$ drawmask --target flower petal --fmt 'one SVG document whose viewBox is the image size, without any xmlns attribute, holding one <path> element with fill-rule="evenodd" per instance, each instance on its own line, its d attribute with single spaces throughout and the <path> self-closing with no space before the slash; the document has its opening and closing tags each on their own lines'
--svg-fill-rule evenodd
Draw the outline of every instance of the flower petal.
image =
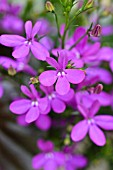
<svg viewBox="0 0 113 170">
<path fill-rule="evenodd" d="M 32 30 L 32 22 L 31 21 L 27 21 L 25 24 L 25 30 L 27 38 L 27 39 L 31 38 Z"/>
<path fill-rule="evenodd" d="M 48 57 L 49 57 L 49 53 L 47 49 L 45 47 L 39 43 L 35 41 L 33 41 L 31 45 L 31 50 L 35 58 L 36 58 L 40 60 L 45 61 L 47 56 Z"/>
<path fill-rule="evenodd" d="M 95 116 L 94 119 L 95 120 L 97 125 L 101 127 L 102 129 L 107 130 L 113 130 L 113 116 L 107 115 L 98 115 L 100 116 Z"/>
<path fill-rule="evenodd" d="M 22 99 L 15 101 L 11 103 L 9 108 L 11 112 L 12 112 L 16 114 L 23 114 L 28 111 L 31 106 L 31 101 L 27 99 Z"/>
<path fill-rule="evenodd" d="M 101 146 L 105 145 L 106 141 L 104 133 L 94 124 L 90 126 L 89 130 L 89 134 L 90 138 L 96 145 Z"/>
<path fill-rule="evenodd" d="M 83 139 L 84 137 L 85 139 L 86 134 L 87 134 L 89 129 L 88 122 L 86 120 L 82 120 L 84 121 L 81 121 L 74 126 L 71 133 L 71 137 L 73 141 L 77 142 Z"/>
<path fill-rule="evenodd" d="M 82 82 L 84 80 L 85 76 L 85 72 L 81 70 L 71 69 L 66 69 L 66 74 L 67 72 L 66 76 L 69 82 L 74 84 L 78 84 Z"/>
<path fill-rule="evenodd" d="M 42 75 L 39 76 L 39 80 L 42 85 L 46 86 L 50 86 L 54 84 L 57 78 L 57 76 L 55 75 L 57 75 L 56 71 L 55 71 L 49 70 L 51 71 L 46 71 L 40 74 Z"/>
<path fill-rule="evenodd" d="M 45 155 L 43 154 L 39 154 L 35 156 L 34 156 L 32 160 L 32 167 L 37 170 L 38 169 L 42 168 L 45 162 L 45 158 L 44 160 Z"/>
<path fill-rule="evenodd" d="M 61 95 L 64 95 L 68 93 L 70 89 L 70 85 L 66 77 L 64 75 L 63 77 L 59 77 L 56 84 L 55 89 L 56 87 L 56 92 Z"/>
<path fill-rule="evenodd" d="M 0 43 L 6 46 L 11 47 L 15 47 L 21 45 L 22 45 L 25 40 L 25 38 L 21 36 L 17 35 L 11 35 L 3 34 L 5 35 L 1 35 L 0 39 Z"/>
<path fill-rule="evenodd" d="M 66 102 L 68 102 L 74 97 L 74 93 L 75 94 L 73 89 L 70 89 L 68 93 L 64 95 L 61 95 L 57 94 L 57 97 L 62 100 Z"/>
<path fill-rule="evenodd" d="M 57 164 L 54 159 L 48 159 L 44 165 L 44 170 L 57 170 Z"/>
<path fill-rule="evenodd" d="M 59 65 L 55 59 L 51 57 L 47 57 L 46 59 L 47 63 L 51 65 L 53 67 L 57 69 L 59 69 Z"/>
<path fill-rule="evenodd" d="M 96 101 L 94 101 L 90 109 L 89 110 L 89 116 L 92 117 L 99 111 L 100 107 L 100 104 L 97 99 Z"/>
<path fill-rule="evenodd" d="M 80 104 L 79 103 L 78 107 L 77 107 L 80 112 L 84 118 L 87 118 L 88 116 L 88 112 L 89 112 L 87 108 L 84 106 Z"/>
<path fill-rule="evenodd" d="M 84 55 L 83 53 L 84 57 L 95 55 L 96 55 L 98 51 L 100 48 L 100 44 L 101 43 L 97 42 L 96 43 L 90 46 L 89 47 L 84 53 Z"/>
<path fill-rule="evenodd" d="M 0 65 L 1 65 L 6 69 L 7 69 L 11 66 L 16 69 L 17 67 L 17 62 L 14 60 L 10 58 L 2 56 L 0 56 Z"/>
<path fill-rule="evenodd" d="M 28 45 L 24 45 L 24 44 L 16 48 L 15 49 L 12 54 L 13 57 L 16 58 L 21 58 L 26 57 L 29 53 L 29 46 Z"/>
<path fill-rule="evenodd" d="M 29 111 L 27 113 L 25 117 L 25 121 L 28 123 L 30 123 L 36 120 L 37 120 L 37 119 L 39 116 L 39 111 L 38 107 L 31 107 Z"/>
<path fill-rule="evenodd" d="M 32 94 L 28 88 L 24 85 L 21 85 L 21 90 L 24 94 L 30 98 L 32 98 L 33 95 Z"/>
<path fill-rule="evenodd" d="M 62 101 L 56 98 L 51 101 L 52 109 L 55 111 L 53 112 L 60 113 L 61 113 L 65 111 L 66 107 L 65 103 Z"/>
<path fill-rule="evenodd" d="M 42 130 L 46 131 L 50 128 L 52 123 L 51 118 L 47 115 L 43 115 L 41 114 L 38 119 L 37 119 L 35 123 L 38 128 Z"/>
<path fill-rule="evenodd" d="M 43 98 L 38 99 L 40 112 L 43 114 L 47 112 L 45 112 L 46 110 L 48 105 L 48 101 L 47 97 L 43 97 Z"/>
<path fill-rule="evenodd" d="M 41 27 L 42 23 L 41 21 L 37 21 L 34 26 L 32 30 L 32 37 L 35 37 L 36 33 L 37 34 Z"/>
<path fill-rule="evenodd" d="M 65 69 L 68 63 L 68 59 L 67 52 L 66 50 L 61 50 L 58 58 L 58 62 L 62 69 Z"/>
</svg>

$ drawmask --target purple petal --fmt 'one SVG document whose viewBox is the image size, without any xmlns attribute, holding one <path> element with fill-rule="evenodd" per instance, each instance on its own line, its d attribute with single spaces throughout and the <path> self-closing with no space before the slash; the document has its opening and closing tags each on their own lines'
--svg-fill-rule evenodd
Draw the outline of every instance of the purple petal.
<svg viewBox="0 0 113 170">
<path fill-rule="evenodd" d="M 31 106 L 31 100 L 25 99 L 22 99 L 15 101 L 11 103 L 9 108 L 11 112 L 15 113 L 16 114 L 23 114 L 28 111 Z"/>
<path fill-rule="evenodd" d="M 98 115 L 100 116 L 95 116 L 94 119 L 97 125 L 101 127 L 102 129 L 107 130 L 113 130 L 113 116 L 105 115 Z"/>
<path fill-rule="evenodd" d="M 37 119 L 39 116 L 39 111 L 38 107 L 31 107 L 29 111 L 27 113 L 25 117 L 25 121 L 28 123 L 30 123 L 36 120 L 37 120 Z"/>
<path fill-rule="evenodd" d="M 38 119 L 37 119 L 35 123 L 38 128 L 45 131 L 49 130 L 49 128 L 50 128 L 52 123 L 51 118 L 47 115 L 43 115 L 41 114 Z"/>
<path fill-rule="evenodd" d="M 17 35 L 8 35 L 4 34 L 6 35 L 1 35 L 0 39 L 0 43 L 6 46 L 11 47 L 15 47 L 23 44 L 25 40 L 25 38 L 21 36 Z"/>
<path fill-rule="evenodd" d="M 89 117 L 88 116 L 88 112 L 89 112 L 87 108 L 84 106 L 80 104 L 79 103 L 78 107 L 77 107 L 80 112 L 83 116 L 85 118 Z"/>
<path fill-rule="evenodd" d="M 54 159 L 48 159 L 44 165 L 44 170 L 57 170 L 57 165 Z"/>
<path fill-rule="evenodd" d="M 53 67 L 57 69 L 59 69 L 59 65 L 55 59 L 51 57 L 47 57 L 46 59 L 47 63 L 51 65 Z"/>
<path fill-rule="evenodd" d="M 68 63 L 68 59 L 67 52 L 66 50 L 61 50 L 58 58 L 58 62 L 62 69 L 65 69 Z"/>
<path fill-rule="evenodd" d="M 29 53 L 29 46 L 28 45 L 24 45 L 24 44 L 16 48 L 15 49 L 12 54 L 13 57 L 16 58 L 21 58 L 26 57 Z"/>
<path fill-rule="evenodd" d="M 52 141 L 48 140 L 44 140 L 40 138 L 39 140 L 38 138 L 37 144 L 38 148 L 43 152 L 47 152 L 45 153 L 49 152 L 52 152 L 54 149 L 54 145 Z M 47 159 L 48 159 L 48 158 L 47 157 Z"/>
<path fill-rule="evenodd" d="M 62 165 L 64 165 L 65 161 L 65 157 L 63 153 L 61 152 L 54 152 L 54 156 L 55 160 L 57 163 L 57 164 L 61 166 Z"/>
<path fill-rule="evenodd" d="M 46 110 L 48 105 L 48 101 L 47 97 L 42 98 L 38 99 L 40 112 L 43 114 L 44 114 Z"/>
<path fill-rule="evenodd" d="M 70 89 L 70 85 L 66 77 L 64 75 L 63 77 L 59 77 L 56 84 L 55 88 L 57 93 L 61 95 L 64 95 L 68 93 Z"/>
<path fill-rule="evenodd" d="M 71 69 L 66 69 L 66 74 L 67 72 L 66 76 L 69 82 L 74 84 L 78 84 L 82 82 L 84 80 L 85 76 L 85 72 L 81 70 Z"/>
<path fill-rule="evenodd" d="M 90 126 L 89 130 L 89 134 L 90 138 L 96 145 L 101 146 L 105 145 L 106 141 L 104 133 L 94 124 Z"/>
<path fill-rule="evenodd" d="M 74 96 L 74 90 L 72 89 L 70 89 L 68 93 L 64 95 L 61 95 L 57 94 L 57 97 L 62 100 L 66 102 L 70 101 Z"/>
<path fill-rule="evenodd" d="M 49 87 L 41 85 L 40 84 L 40 89 L 47 95 L 51 94 L 54 90 L 54 86 L 47 86 Z"/>
<path fill-rule="evenodd" d="M 57 72 L 55 71 L 49 70 L 51 71 L 46 71 L 40 74 L 42 75 L 39 76 L 39 80 L 42 85 L 47 86 L 51 86 L 56 82 L 57 78 Z"/>
<path fill-rule="evenodd" d="M 45 162 L 45 158 L 44 160 L 45 155 L 43 154 L 39 154 L 35 156 L 34 156 L 32 160 L 32 167 L 37 170 L 38 169 L 42 168 Z"/>
<path fill-rule="evenodd" d="M 31 45 L 31 50 L 34 56 L 35 57 L 40 60 L 45 61 L 47 56 L 48 57 L 49 57 L 49 53 L 47 49 L 42 45 L 39 43 L 35 41 L 33 41 Z"/>
<path fill-rule="evenodd" d="M 96 101 L 94 101 L 89 111 L 89 116 L 92 117 L 99 111 L 100 107 L 100 104 L 97 99 Z"/>
<path fill-rule="evenodd" d="M 74 156 L 73 157 L 73 164 L 74 164 L 76 168 L 82 168 L 86 166 L 87 164 L 87 160 L 84 156 L 80 155 L 76 155 Z"/>
<path fill-rule="evenodd" d="M 53 112 L 60 113 L 61 113 L 65 111 L 66 107 L 65 103 L 62 101 L 56 98 L 51 101 L 52 109 L 55 111 Z"/>
<path fill-rule="evenodd" d="M 27 39 L 31 38 L 32 30 L 32 22 L 31 21 L 27 21 L 25 24 L 25 30 L 27 38 Z"/>
<path fill-rule="evenodd" d="M 17 67 L 17 62 L 14 60 L 10 58 L 2 56 L 0 56 L 0 65 L 1 65 L 6 69 L 7 69 L 11 66 L 16 69 Z"/>
<path fill-rule="evenodd" d="M 30 87 L 32 94 L 33 97 L 35 98 L 39 97 L 38 92 L 33 84 L 31 84 Z"/>
<path fill-rule="evenodd" d="M 96 54 L 100 48 L 100 44 L 101 43 L 97 42 L 96 43 L 90 46 L 89 47 L 84 53 L 83 55 L 87 57 L 87 56 L 91 56 Z"/>
<path fill-rule="evenodd" d="M 81 121 L 74 126 L 71 133 L 71 137 L 73 141 L 77 142 L 83 139 L 83 137 L 84 139 L 87 134 L 89 129 L 88 122 L 86 120 L 82 120 L 84 121 Z"/>
<path fill-rule="evenodd" d="M 35 36 L 38 32 L 40 29 L 42 24 L 41 21 L 37 21 L 34 26 L 32 30 L 32 37 L 36 37 Z"/>
<path fill-rule="evenodd" d="M 21 90 L 24 94 L 30 98 L 34 97 L 33 96 L 29 89 L 24 85 L 21 85 Z"/>
</svg>

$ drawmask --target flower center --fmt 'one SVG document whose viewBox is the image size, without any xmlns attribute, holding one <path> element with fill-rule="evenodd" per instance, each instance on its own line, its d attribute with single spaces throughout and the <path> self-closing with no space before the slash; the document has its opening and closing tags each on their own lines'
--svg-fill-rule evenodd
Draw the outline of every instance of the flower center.
<svg viewBox="0 0 113 170">
<path fill-rule="evenodd" d="M 45 154 L 45 158 L 54 158 L 54 157 L 53 153 L 50 152 Z"/>
<path fill-rule="evenodd" d="M 63 71 L 59 71 L 57 74 L 58 77 L 62 77 L 66 75 L 67 74 Z"/>
<path fill-rule="evenodd" d="M 26 45 L 31 45 L 32 41 L 32 38 L 27 39 L 24 43 Z"/>
<path fill-rule="evenodd" d="M 51 95 L 48 95 L 49 100 L 51 100 L 55 98 L 57 96 L 53 93 L 49 94 Z"/>
<path fill-rule="evenodd" d="M 95 123 L 94 119 L 90 118 L 88 120 L 88 124 L 94 124 Z"/>
<path fill-rule="evenodd" d="M 38 106 L 38 102 L 39 101 L 35 100 L 33 101 L 32 101 L 31 105 L 34 107 Z"/>
</svg>

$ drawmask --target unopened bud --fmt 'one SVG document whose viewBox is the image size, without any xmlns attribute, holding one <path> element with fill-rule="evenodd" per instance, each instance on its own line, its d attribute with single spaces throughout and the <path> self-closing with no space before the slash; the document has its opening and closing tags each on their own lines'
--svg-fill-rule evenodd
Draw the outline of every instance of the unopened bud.
<svg viewBox="0 0 113 170">
<path fill-rule="evenodd" d="M 93 6 L 94 0 L 89 0 L 86 5 L 85 8 L 91 8 Z"/>
<path fill-rule="evenodd" d="M 102 84 L 98 84 L 94 89 L 94 93 L 96 94 L 100 94 L 101 93 L 103 89 L 103 85 Z"/>
<path fill-rule="evenodd" d="M 87 91 L 91 94 L 100 94 L 101 93 L 103 89 L 103 85 L 102 84 L 98 84 L 96 87 L 92 87 L 88 88 L 88 90 Z"/>
<path fill-rule="evenodd" d="M 8 73 L 10 76 L 14 76 L 16 73 L 15 67 L 14 69 L 11 65 L 8 69 Z"/>
<path fill-rule="evenodd" d="M 100 25 L 98 23 L 93 29 L 90 34 L 95 37 L 99 37 L 101 35 L 102 29 Z"/>
<path fill-rule="evenodd" d="M 38 79 L 39 78 L 33 77 L 30 78 L 30 83 L 33 84 L 37 84 L 39 82 Z"/>
<path fill-rule="evenodd" d="M 47 11 L 52 12 L 54 12 L 54 8 L 53 4 L 49 1 L 47 1 L 45 5 L 47 10 Z"/>
</svg>

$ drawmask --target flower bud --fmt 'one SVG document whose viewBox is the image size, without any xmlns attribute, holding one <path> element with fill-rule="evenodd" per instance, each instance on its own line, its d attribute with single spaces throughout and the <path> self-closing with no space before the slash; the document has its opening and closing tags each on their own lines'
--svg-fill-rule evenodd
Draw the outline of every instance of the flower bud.
<svg viewBox="0 0 113 170">
<path fill-rule="evenodd" d="M 8 73 L 10 76 L 14 76 L 16 73 L 15 67 L 14 69 L 11 65 L 8 69 Z"/>
<path fill-rule="evenodd" d="M 94 0 L 89 0 L 86 5 L 85 8 L 91 8 L 93 6 Z"/>
<path fill-rule="evenodd" d="M 47 11 L 52 12 L 54 12 L 54 8 L 53 4 L 49 1 L 47 1 L 45 5 L 47 10 Z"/>
<path fill-rule="evenodd" d="M 95 37 L 99 37 L 101 34 L 102 29 L 100 25 L 98 23 L 93 29 L 90 34 Z"/>
<path fill-rule="evenodd" d="M 37 80 L 39 79 L 35 77 L 31 77 L 30 80 L 30 84 L 36 84 L 40 81 Z"/>
<path fill-rule="evenodd" d="M 103 85 L 101 84 L 99 84 L 95 87 L 94 92 L 96 94 L 100 94 L 101 93 L 103 89 Z"/>
</svg>

